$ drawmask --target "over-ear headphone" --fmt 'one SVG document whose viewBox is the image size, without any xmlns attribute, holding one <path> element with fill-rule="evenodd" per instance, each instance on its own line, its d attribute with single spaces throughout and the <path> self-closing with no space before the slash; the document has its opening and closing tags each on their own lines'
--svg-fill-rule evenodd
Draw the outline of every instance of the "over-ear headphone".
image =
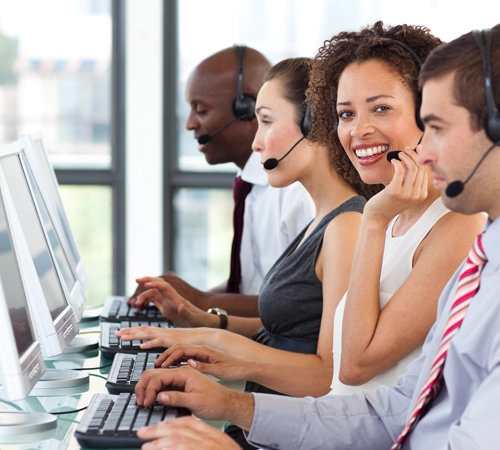
<svg viewBox="0 0 500 450">
<path fill-rule="evenodd" d="M 412 57 L 417 66 L 419 73 L 422 66 L 422 61 L 413 49 L 409 46 L 403 42 L 395 39 L 390 38 L 391 42 L 395 43 L 405 49 Z M 421 92 L 419 91 L 415 100 L 415 118 L 417 125 L 422 132 L 425 128 L 420 116 L 420 109 L 422 101 Z"/>
<path fill-rule="evenodd" d="M 485 125 L 485 131 L 489 139 L 494 143 L 500 142 L 500 113 L 494 98 L 492 86 L 492 69 L 491 65 L 492 31 L 491 29 L 485 29 L 481 31 L 473 29 L 472 34 L 479 47 L 482 56 L 486 95 L 487 107 L 488 114 Z"/>
<path fill-rule="evenodd" d="M 307 138 L 311 130 L 312 125 L 312 121 L 311 106 L 312 98 L 311 98 L 307 101 L 306 108 L 304 115 L 301 120 L 300 125 L 300 129 L 304 137 Z"/>
<path fill-rule="evenodd" d="M 235 43 L 234 47 L 237 55 L 239 68 L 237 86 L 236 97 L 233 103 L 233 113 L 238 120 L 249 121 L 255 117 L 255 112 L 256 96 L 249 94 L 245 94 L 243 91 L 243 72 L 244 60 L 247 48 L 245 45 L 236 45 Z"/>
</svg>

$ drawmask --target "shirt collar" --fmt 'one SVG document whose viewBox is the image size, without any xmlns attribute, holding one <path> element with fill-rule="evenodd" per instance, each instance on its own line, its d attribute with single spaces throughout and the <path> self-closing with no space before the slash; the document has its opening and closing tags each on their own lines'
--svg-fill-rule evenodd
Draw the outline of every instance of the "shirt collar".
<svg viewBox="0 0 500 450">
<path fill-rule="evenodd" d="M 488 264 L 493 265 L 496 271 L 500 266 L 500 218 L 499 218 L 492 222 L 489 218 L 485 227 L 483 239 L 483 248 L 488 260 Z"/>
<path fill-rule="evenodd" d="M 254 185 L 267 186 L 268 182 L 267 174 L 266 174 L 260 161 L 260 154 L 253 151 L 243 169 L 238 171 L 237 176 L 241 176 L 243 180 L 250 183 Z"/>
</svg>

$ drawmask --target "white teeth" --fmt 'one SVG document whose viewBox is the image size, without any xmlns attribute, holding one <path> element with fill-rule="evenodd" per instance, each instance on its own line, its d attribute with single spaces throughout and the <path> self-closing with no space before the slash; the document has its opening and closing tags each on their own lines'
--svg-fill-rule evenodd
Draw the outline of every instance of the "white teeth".
<svg viewBox="0 0 500 450">
<path fill-rule="evenodd" d="M 388 146 L 382 145 L 366 149 L 360 150 L 356 150 L 355 152 L 357 156 L 362 158 L 363 157 L 372 156 L 383 152 L 388 150 Z"/>
</svg>

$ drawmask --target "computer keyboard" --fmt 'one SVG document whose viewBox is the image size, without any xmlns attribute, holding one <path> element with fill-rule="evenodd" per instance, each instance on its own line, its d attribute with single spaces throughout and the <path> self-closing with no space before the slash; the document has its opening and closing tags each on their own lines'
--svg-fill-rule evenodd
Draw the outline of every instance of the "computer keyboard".
<svg viewBox="0 0 500 450">
<path fill-rule="evenodd" d="M 157 403 L 149 408 L 140 407 L 135 404 L 136 398 L 134 394 L 124 393 L 119 395 L 95 394 L 92 400 L 75 432 L 75 436 L 78 442 L 82 447 L 99 448 L 139 448 L 145 441 L 137 437 L 136 432 L 141 427 L 155 424 L 182 416 L 189 415 L 189 411 L 183 408 L 168 407 Z"/>
<path fill-rule="evenodd" d="M 129 354 L 117 353 L 114 358 L 112 366 L 109 372 L 108 379 L 105 386 L 110 394 L 117 394 L 125 392 L 133 393 L 135 386 L 141 377 L 142 373 L 146 370 L 154 369 L 154 362 L 161 355 L 158 353 L 146 353 L 142 352 L 135 355 Z M 187 363 L 181 362 L 181 364 L 170 366 L 170 368 L 177 368 Z"/>
<path fill-rule="evenodd" d="M 147 320 L 159 322 L 169 322 L 161 313 L 157 307 L 153 305 L 148 305 L 143 311 L 138 311 L 137 308 L 127 305 L 127 297 L 121 296 L 111 296 L 106 298 L 100 317 L 100 321 L 113 322 L 120 322 L 123 320 L 130 320 L 134 321 L 143 320 Z"/>
<path fill-rule="evenodd" d="M 140 326 L 150 326 L 162 328 L 169 325 L 163 322 L 139 321 L 122 321 L 121 323 L 105 322 L 101 322 L 101 341 L 100 348 L 102 356 L 108 359 L 112 359 L 116 353 L 121 353 L 136 354 L 140 352 L 157 353 L 162 353 L 165 349 L 160 347 L 149 349 L 142 349 L 139 345 L 148 341 L 144 340 L 123 341 L 119 338 L 115 336 L 115 332 L 123 328 L 128 328 Z"/>
</svg>

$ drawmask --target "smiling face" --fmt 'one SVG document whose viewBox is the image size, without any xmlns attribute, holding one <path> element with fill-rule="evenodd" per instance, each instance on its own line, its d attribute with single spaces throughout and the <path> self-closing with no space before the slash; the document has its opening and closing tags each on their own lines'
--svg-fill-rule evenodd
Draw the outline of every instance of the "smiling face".
<svg viewBox="0 0 500 450">
<path fill-rule="evenodd" d="M 299 126 L 295 120 L 296 109 L 292 103 L 284 99 L 282 89 L 282 83 L 278 77 L 266 82 L 258 93 L 256 105 L 256 114 L 258 122 L 258 129 L 252 147 L 254 151 L 260 153 L 262 163 L 271 158 L 280 159 L 298 141 L 303 137 Z M 314 153 L 305 139 L 285 158 L 281 161 L 275 169 L 267 171 L 269 182 L 272 186 L 279 187 L 286 186 L 299 179 L 314 165 Z"/>
<path fill-rule="evenodd" d="M 386 185 L 391 181 L 394 173 L 392 165 L 385 160 L 387 151 L 403 150 L 405 146 L 415 147 L 422 134 L 415 121 L 415 107 L 412 93 L 403 82 L 401 76 L 387 64 L 377 60 L 369 60 L 364 62 L 356 62 L 348 65 L 339 78 L 337 103 L 336 107 L 339 119 L 338 128 L 338 137 L 345 151 L 365 183 L 370 184 L 380 183 Z"/>
<path fill-rule="evenodd" d="M 466 184 L 462 193 L 452 199 L 445 194 L 447 186 L 455 180 L 465 181 L 492 143 L 488 139 L 484 130 L 474 131 L 471 126 L 471 117 L 469 111 L 462 106 L 458 106 L 453 94 L 454 78 L 454 72 L 440 78 L 430 80 L 425 83 L 423 90 L 423 101 L 421 111 L 421 116 L 425 125 L 425 133 L 420 146 L 419 157 L 419 162 L 431 166 L 435 186 L 440 192 L 446 206 L 453 210 L 467 214 L 471 214 L 481 211 L 485 211 L 494 219 L 500 215 L 500 206 L 498 200 L 500 196 L 500 177 L 498 169 L 500 165 L 500 152 L 498 148 L 491 152 Z"/>
</svg>

